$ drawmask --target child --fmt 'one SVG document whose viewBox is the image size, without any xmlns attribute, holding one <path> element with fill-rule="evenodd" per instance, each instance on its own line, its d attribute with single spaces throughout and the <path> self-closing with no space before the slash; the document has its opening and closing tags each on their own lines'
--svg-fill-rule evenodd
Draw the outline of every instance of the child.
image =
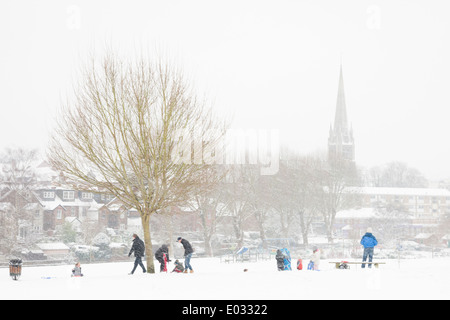
<svg viewBox="0 0 450 320">
<path fill-rule="evenodd" d="M 74 269 L 72 269 L 72 277 L 83 277 L 83 276 L 80 263 L 78 263 L 80 262 L 76 263 Z"/>
<path fill-rule="evenodd" d="M 320 256 L 321 258 L 320 248 L 319 250 L 316 246 L 313 250 L 313 255 L 311 259 L 313 263 L 313 270 L 318 271 L 320 266 Z"/>
<path fill-rule="evenodd" d="M 298 259 L 297 264 L 297 270 L 303 270 L 303 263 L 302 259 Z"/>
<path fill-rule="evenodd" d="M 174 272 L 179 273 L 183 273 L 185 269 L 182 263 L 177 260 L 174 262 L 175 266 L 174 271 L 173 269 L 172 273 Z"/>
</svg>

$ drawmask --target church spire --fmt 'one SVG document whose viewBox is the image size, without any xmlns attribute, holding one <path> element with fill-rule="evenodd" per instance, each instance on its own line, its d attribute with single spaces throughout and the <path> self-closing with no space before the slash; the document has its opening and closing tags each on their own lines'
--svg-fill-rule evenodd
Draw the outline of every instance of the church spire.
<svg viewBox="0 0 450 320">
<path fill-rule="evenodd" d="M 336 109 L 334 127 L 335 131 L 340 131 L 338 132 L 346 133 L 348 130 L 348 126 L 346 106 L 344 86 L 343 72 L 342 65 L 341 63 L 340 69 L 340 73 L 338 91 Z"/>
<path fill-rule="evenodd" d="M 337 100 L 335 114 L 334 127 L 330 127 L 330 131 L 328 145 L 328 149 L 329 159 L 338 158 L 351 161 L 355 160 L 354 142 L 353 135 L 353 129 L 349 127 L 347 117 L 343 73 L 342 63 L 341 61 Z"/>
</svg>

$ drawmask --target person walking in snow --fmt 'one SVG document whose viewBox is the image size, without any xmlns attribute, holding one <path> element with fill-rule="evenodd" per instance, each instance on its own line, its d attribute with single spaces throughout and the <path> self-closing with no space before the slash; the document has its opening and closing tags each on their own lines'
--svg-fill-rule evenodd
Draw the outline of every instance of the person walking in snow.
<svg viewBox="0 0 450 320">
<path fill-rule="evenodd" d="M 130 275 L 133 275 L 138 265 L 142 267 L 143 273 L 147 272 L 145 267 L 142 262 L 142 257 L 146 256 L 145 255 L 145 245 L 143 241 L 135 234 L 133 234 L 133 242 L 132 247 L 128 255 L 129 258 L 134 251 L 135 260 L 134 267 Z"/>
<path fill-rule="evenodd" d="M 191 258 L 194 251 L 191 245 L 187 240 L 182 238 L 183 237 L 178 237 L 177 240 L 177 242 L 181 243 L 183 245 L 185 252 L 184 254 L 185 258 L 185 269 L 184 273 L 188 273 L 188 268 L 192 274 L 194 272 L 190 263 Z"/>
<path fill-rule="evenodd" d="M 368 228 L 366 233 L 362 238 L 360 244 L 363 245 L 364 249 L 363 258 L 363 262 L 367 262 L 366 261 L 368 257 L 370 263 L 369 268 L 373 267 L 372 266 L 371 262 L 373 261 L 374 249 L 374 247 L 378 245 L 378 241 L 372 233 L 372 228 Z M 361 268 L 365 268 L 365 264 L 363 263 Z"/>
<path fill-rule="evenodd" d="M 167 271 L 167 268 L 166 263 L 170 262 L 169 255 L 169 249 L 167 245 L 165 244 L 163 244 L 155 253 L 155 257 L 158 261 L 160 264 L 160 272 Z M 166 257 L 166 261 L 164 261 L 164 254 Z"/>
</svg>

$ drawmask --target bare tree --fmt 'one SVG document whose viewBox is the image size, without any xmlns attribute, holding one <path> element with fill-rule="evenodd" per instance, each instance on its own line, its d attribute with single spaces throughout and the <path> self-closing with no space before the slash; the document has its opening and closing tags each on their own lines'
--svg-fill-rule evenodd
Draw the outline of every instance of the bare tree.
<svg viewBox="0 0 450 320">
<path fill-rule="evenodd" d="M 359 176 L 355 164 L 351 162 L 338 158 L 334 158 L 327 162 L 324 162 L 322 173 L 318 175 L 322 182 L 323 188 L 320 196 L 322 199 L 321 204 L 322 206 L 321 211 L 323 216 L 326 229 L 326 232 L 329 243 L 333 243 L 333 229 L 336 215 L 338 211 L 352 206 L 356 204 L 358 200 L 357 194 L 359 189 L 355 188 L 351 188 L 360 185 Z"/>
<path fill-rule="evenodd" d="M 160 59 L 140 58 L 135 61 L 127 61 L 110 52 L 101 60 L 93 59 L 82 72 L 82 78 L 74 90 L 74 98 L 64 105 L 48 153 L 51 164 L 66 175 L 66 181 L 76 189 L 110 193 L 130 208 L 135 208 L 141 215 L 147 259 L 148 273 L 155 273 L 150 228 L 150 217 L 166 208 L 187 202 L 192 196 L 206 192 L 217 180 L 204 173 L 209 164 L 202 160 L 202 152 L 213 152 L 223 128 L 203 101 L 199 100 L 193 88 L 178 68 Z"/>
<path fill-rule="evenodd" d="M 245 222 L 252 216 L 252 211 L 250 206 L 251 198 L 249 178 L 248 175 L 249 165 L 233 165 L 227 172 L 227 182 L 225 188 L 225 194 L 224 199 L 226 207 L 232 218 L 233 229 L 238 247 L 242 247 L 244 243 Z"/>
<path fill-rule="evenodd" d="M 387 187 L 410 188 L 425 188 L 429 185 L 427 180 L 420 171 L 414 168 L 410 167 L 405 163 L 396 161 L 394 161 L 379 167 L 374 167 L 369 170 L 369 174 L 370 184 L 375 187 Z"/>
<path fill-rule="evenodd" d="M 308 236 L 313 219 L 320 214 L 323 189 L 321 177 L 323 165 L 321 159 L 315 156 L 305 156 L 299 155 L 290 150 L 285 150 L 280 166 L 279 172 L 275 178 L 277 178 L 278 192 L 276 192 L 276 199 L 274 200 L 277 212 L 280 214 L 285 237 L 288 234 L 290 225 L 297 219 L 300 226 L 300 231 L 304 244 L 308 245 Z"/>
<path fill-rule="evenodd" d="M 28 150 L 20 148 L 16 149 L 7 148 L 1 157 L 0 161 L 2 164 L 2 170 L 0 173 L 0 180 L 9 190 L 26 191 L 30 190 L 35 182 L 35 176 L 33 164 L 37 159 L 38 154 L 37 150 Z"/>
<path fill-rule="evenodd" d="M 24 241 L 36 241 L 36 235 L 33 228 L 34 210 L 31 210 L 31 204 L 39 205 L 32 192 L 36 179 L 33 165 L 37 159 L 37 150 L 29 150 L 18 148 L 16 149 L 6 149 L 4 153 L 0 156 L 0 183 L 3 187 L 0 191 L 0 202 L 4 208 L 0 225 L 0 232 L 2 233 L 3 251 L 12 250 L 15 245 L 17 245 L 18 236 L 20 236 Z"/>
</svg>

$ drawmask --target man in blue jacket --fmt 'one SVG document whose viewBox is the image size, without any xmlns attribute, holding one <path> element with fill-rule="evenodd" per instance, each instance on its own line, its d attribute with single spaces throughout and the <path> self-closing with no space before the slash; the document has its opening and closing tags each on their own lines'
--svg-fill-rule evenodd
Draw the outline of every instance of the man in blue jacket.
<svg viewBox="0 0 450 320">
<path fill-rule="evenodd" d="M 360 244 L 364 246 L 363 262 L 366 262 L 367 258 L 369 258 L 369 262 L 372 262 L 373 258 L 374 251 L 374 247 L 377 246 L 378 242 L 376 238 L 373 236 L 371 228 L 368 228 L 366 233 L 362 238 Z M 362 268 L 365 268 L 365 264 L 362 264 Z M 373 264 L 369 264 L 369 268 L 371 268 Z"/>
</svg>

